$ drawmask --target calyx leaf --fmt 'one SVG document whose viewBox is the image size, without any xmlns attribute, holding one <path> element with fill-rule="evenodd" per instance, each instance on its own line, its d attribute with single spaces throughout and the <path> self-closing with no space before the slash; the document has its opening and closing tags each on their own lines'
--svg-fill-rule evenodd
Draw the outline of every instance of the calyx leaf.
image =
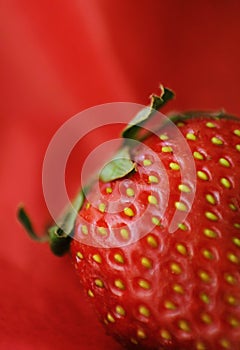
<svg viewBox="0 0 240 350">
<path fill-rule="evenodd" d="M 69 249 L 69 245 L 71 240 L 71 233 L 72 233 L 77 215 L 83 204 L 84 198 L 84 194 L 82 189 L 77 195 L 70 206 L 64 212 L 57 225 L 55 225 L 49 228 L 47 234 L 41 236 L 36 234 L 31 221 L 23 206 L 19 207 L 17 215 L 19 220 L 26 230 L 32 239 L 38 242 L 49 242 L 50 247 L 52 251 L 55 255 L 60 256 L 64 255 Z"/>
<path fill-rule="evenodd" d="M 135 168 L 135 164 L 131 159 L 129 148 L 127 145 L 119 150 L 112 160 L 104 166 L 100 174 L 100 178 L 103 182 L 107 182 L 112 181 L 116 179 L 121 178 L 132 172 Z"/>
<path fill-rule="evenodd" d="M 162 86 L 164 85 L 160 85 L 161 92 L 160 96 L 155 95 L 151 95 L 151 101 L 150 106 L 143 108 L 132 120 L 127 127 L 123 130 L 122 135 L 123 138 L 128 138 L 138 140 L 142 139 L 139 135 L 143 125 L 154 115 L 154 113 L 162 107 L 170 100 L 174 97 L 174 92 L 169 89 Z"/>
</svg>

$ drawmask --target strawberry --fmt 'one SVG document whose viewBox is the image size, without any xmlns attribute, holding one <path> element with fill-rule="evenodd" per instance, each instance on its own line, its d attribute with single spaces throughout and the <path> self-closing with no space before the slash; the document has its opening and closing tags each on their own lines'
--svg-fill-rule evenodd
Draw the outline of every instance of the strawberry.
<svg viewBox="0 0 240 350">
<path fill-rule="evenodd" d="M 108 333 L 129 349 L 186 349 L 197 350 L 240 349 L 240 141 L 240 120 L 223 113 L 194 112 L 174 114 L 171 118 L 172 122 L 165 123 L 152 133 L 143 127 L 145 123 L 173 94 L 169 89 L 163 89 L 161 97 L 153 96 L 150 113 L 144 118 L 142 113 L 123 133 L 124 142 L 118 157 L 104 167 L 99 180 L 89 187 L 84 197 L 82 191 L 77 201 L 79 212 L 74 222 L 73 240 L 63 228 L 53 228 L 50 233 L 53 248 L 60 256 L 65 250 L 63 242 L 70 250 L 73 262 L 81 283 Z M 34 230 L 22 208 L 18 216 L 34 237 Z M 184 139 L 187 149 L 179 141 L 179 134 Z M 138 144 L 132 144 L 131 139 L 141 140 Z M 54 249 L 60 245 L 60 250 Z"/>
</svg>

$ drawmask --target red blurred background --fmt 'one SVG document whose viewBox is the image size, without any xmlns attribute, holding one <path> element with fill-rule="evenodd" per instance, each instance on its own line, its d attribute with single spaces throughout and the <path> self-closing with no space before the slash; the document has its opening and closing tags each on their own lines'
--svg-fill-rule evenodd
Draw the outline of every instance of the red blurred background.
<svg viewBox="0 0 240 350">
<path fill-rule="evenodd" d="M 22 199 L 31 213 L 38 231 L 42 231 L 49 217 L 44 200 L 41 185 L 41 174 L 43 158 L 49 142 L 55 131 L 70 117 L 88 107 L 107 102 L 126 101 L 147 104 L 149 95 L 153 92 L 157 93 L 160 81 L 173 89 L 178 96 L 166 109 L 224 109 L 233 114 L 240 115 L 239 93 L 240 75 L 240 3 L 236 0 L 211 1 L 143 0 L 138 1 L 82 0 L 60 1 L 0 0 L 1 53 L 1 119 L 0 138 L 2 146 L 0 181 L 1 189 L 1 225 L 0 266 L 1 275 L 0 290 L 1 303 L 0 324 L 0 349 L 18 350 L 85 349 L 120 349 L 119 345 L 106 336 L 101 325 L 97 322 L 93 311 L 87 303 L 68 258 L 59 259 L 52 256 L 47 246 L 36 244 L 28 238 L 16 220 L 16 207 Z M 72 168 L 72 182 L 76 182 L 79 170 L 79 164 Z"/>
</svg>

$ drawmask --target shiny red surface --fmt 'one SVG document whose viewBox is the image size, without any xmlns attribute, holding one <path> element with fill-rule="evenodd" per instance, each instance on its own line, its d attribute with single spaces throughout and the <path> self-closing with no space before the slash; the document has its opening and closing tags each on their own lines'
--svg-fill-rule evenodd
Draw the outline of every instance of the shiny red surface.
<svg viewBox="0 0 240 350">
<path fill-rule="evenodd" d="M 1 150 L 1 169 L 0 176 L 1 198 L 0 292 L 1 300 L 0 326 L 1 332 L 0 349 L 28 350 L 33 349 L 104 349 L 119 350 L 119 345 L 105 335 L 84 297 L 68 258 L 58 259 L 51 255 L 47 246 L 34 244 L 25 234 L 16 219 L 16 207 L 20 201 L 24 201 L 32 216 L 38 231 L 42 231 L 49 219 L 41 188 L 41 168 L 47 146 L 54 133 L 63 122 L 78 112 L 88 107 L 105 102 L 126 101 L 147 104 L 150 93 L 157 92 L 160 81 L 175 90 L 177 97 L 167 109 L 219 109 L 224 107 L 229 113 L 240 115 L 239 96 L 240 68 L 240 30 L 239 17 L 240 5 L 238 1 L 222 2 L 205 0 L 200 2 L 180 1 L 162 1 L 156 0 L 135 2 L 123 1 L 114 3 L 108 0 L 98 1 L 60 1 L 0 0 L 1 48 L 1 126 L 0 130 Z M 72 163 L 69 177 L 73 185 L 77 183 L 76 167 Z"/>
</svg>

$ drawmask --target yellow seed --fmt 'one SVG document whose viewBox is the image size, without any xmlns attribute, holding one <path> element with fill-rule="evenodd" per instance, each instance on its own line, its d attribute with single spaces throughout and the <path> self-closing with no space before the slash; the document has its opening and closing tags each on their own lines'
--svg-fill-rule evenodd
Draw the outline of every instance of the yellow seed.
<svg viewBox="0 0 240 350">
<path fill-rule="evenodd" d="M 238 247 L 240 247 L 240 238 L 236 237 L 233 237 L 232 242 Z"/>
<path fill-rule="evenodd" d="M 156 205 L 158 202 L 157 198 L 155 196 L 151 195 L 149 195 L 148 198 L 148 202 L 151 204 Z"/>
<path fill-rule="evenodd" d="M 166 340 L 171 340 L 172 338 L 172 337 L 169 331 L 168 331 L 164 329 L 163 328 L 160 332 L 161 337 Z"/>
<path fill-rule="evenodd" d="M 152 161 L 149 159 L 144 159 L 143 162 L 144 167 L 145 166 L 149 166 L 152 165 Z"/>
<path fill-rule="evenodd" d="M 120 315 L 121 316 L 125 316 L 126 313 L 125 310 L 122 306 L 118 305 L 116 307 L 116 313 Z"/>
<path fill-rule="evenodd" d="M 237 144 L 236 146 L 236 150 L 240 152 L 240 144 Z"/>
<path fill-rule="evenodd" d="M 220 158 L 219 161 L 220 165 L 224 166 L 225 167 L 230 167 L 231 164 L 230 163 L 227 159 L 223 158 Z"/>
<path fill-rule="evenodd" d="M 115 279 L 114 285 L 119 289 L 124 290 L 125 289 L 125 285 L 124 284 L 121 280 L 117 279 L 116 281 Z"/>
<path fill-rule="evenodd" d="M 147 290 L 151 288 L 150 283 L 147 281 L 142 279 L 138 281 L 138 285 L 142 288 Z"/>
<path fill-rule="evenodd" d="M 196 151 L 193 153 L 194 158 L 198 160 L 203 160 L 204 158 L 204 157 L 200 152 Z"/>
<path fill-rule="evenodd" d="M 118 263 L 124 264 L 124 257 L 119 253 L 115 253 L 114 256 L 114 260 Z"/>
<path fill-rule="evenodd" d="M 212 253 L 213 252 L 208 251 L 210 250 L 204 249 L 203 251 L 203 255 L 206 259 L 210 259 L 210 260 L 214 258 L 214 257 Z"/>
<path fill-rule="evenodd" d="M 86 225 L 82 225 L 81 228 L 81 232 L 85 235 L 89 234 L 88 233 L 88 227 Z"/>
<path fill-rule="evenodd" d="M 178 228 L 184 231 L 188 230 L 187 229 L 187 227 L 184 223 L 180 223 L 178 226 Z"/>
<path fill-rule="evenodd" d="M 176 162 L 171 162 L 169 165 L 169 166 L 171 169 L 176 171 L 180 169 L 180 168 L 179 164 L 175 163 Z"/>
<path fill-rule="evenodd" d="M 200 294 L 200 298 L 205 304 L 209 304 L 210 303 L 210 299 L 208 295 L 206 293 L 202 293 Z"/>
<path fill-rule="evenodd" d="M 191 133 L 187 133 L 186 138 L 188 140 L 190 140 L 195 141 L 197 138 L 195 134 Z"/>
<path fill-rule="evenodd" d="M 129 238 L 129 231 L 126 229 L 122 229 L 121 228 L 120 233 L 123 239 L 128 240 Z"/>
<path fill-rule="evenodd" d="M 191 190 L 188 186 L 184 184 L 180 184 L 178 187 L 178 189 L 182 192 L 189 193 Z"/>
<path fill-rule="evenodd" d="M 233 226 L 238 229 L 240 229 L 240 224 L 238 223 L 234 223 L 234 225 Z"/>
<path fill-rule="evenodd" d="M 98 233 L 103 236 L 106 236 L 107 234 L 107 229 L 104 227 L 98 227 Z"/>
<path fill-rule="evenodd" d="M 152 261 L 146 257 L 142 257 L 141 259 L 141 263 L 144 267 L 149 269 L 152 268 Z"/>
<path fill-rule="evenodd" d="M 175 206 L 177 210 L 183 211 L 187 211 L 187 207 L 184 203 L 180 202 L 175 202 Z"/>
<path fill-rule="evenodd" d="M 131 343 L 132 343 L 136 345 L 138 344 L 138 341 L 136 339 L 132 338 L 130 339 Z"/>
<path fill-rule="evenodd" d="M 204 229 L 204 235 L 209 238 L 217 238 L 218 234 L 214 231 L 210 229 Z"/>
<path fill-rule="evenodd" d="M 137 331 L 137 336 L 142 339 L 146 339 L 147 338 L 146 334 L 143 330 L 139 329 Z"/>
<path fill-rule="evenodd" d="M 127 188 L 126 191 L 127 196 L 132 197 L 136 194 L 135 193 L 133 189 L 131 188 Z"/>
<path fill-rule="evenodd" d="M 124 214 L 129 217 L 133 217 L 135 215 L 133 210 L 131 208 L 127 207 L 125 208 L 124 209 Z"/>
<path fill-rule="evenodd" d="M 206 125 L 208 128 L 214 128 L 217 126 L 215 124 L 211 122 L 207 122 Z"/>
<path fill-rule="evenodd" d="M 233 296 L 231 295 L 226 298 L 226 299 L 229 304 L 233 306 L 236 305 L 236 298 Z"/>
<path fill-rule="evenodd" d="M 225 188 L 230 189 L 231 187 L 231 182 L 226 178 L 221 178 L 220 182 Z"/>
<path fill-rule="evenodd" d="M 205 214 L 206 218 L 212 221 L 217 221 L 218 220 L 218 216 L 215 214 L 211 212 L 206 212 Z"/>
<path fill-rule="evenodd" d="M 223 143 L 223 142 L 220 138 L 216 137 L 212 137 L 211 142 L 215 145 L 222 145 Z"/>
<path fill-rule="evenodd" d="M 111 194 L 113 190 L 112 189 L 111 187 L 107 187 L 106 189 L 106 193 L 109 194 Z"/>
<path fill-rule="evenodd" d="M 80 260 L 84 259 L 84 257 L 82 253 L 81 252 L 77 252 L 76 256 L 78 257 L 76 258 L 82 259 Z"/>
<path fill-rule="evenodd" d="M 203 342 L 199 341 L 196 343 L 196 350 L 206 350 L 205 344 Z"/>
<path fill-rule="evenodd" d="M 153 175 L 150 175 L 148 179 L 149 179 L 149 183 L 158 183 L 159 181 L 157 177 Z"/>
<path fill-rule="evenodd" d="M 173 290 L 177 293 L 182 294 L 184 293 L 184 290 L 182 286 L 178 284 L 174 284 L 173 286 Z"/>
<path fill-rule="evenodd" d="M 208 193 L 205 198 L 206 198 L 207 202 L 213 205 L 217 204 L 216 203 L 216 201 L 213 195 Z"/>
<path fill-rule="evenodd" d="M 103 213 L 105 212 L 106 206 L 104 203 L 100 203 L 98 207 L 99 211 Z"/>
<path fill-rule="evenodd" d="M 170 267 L 172 272 L 172 273 L 177 274 L 181 274 L 182 272 L 182 270 L 179 264 L 175 263 L 171 263 Z"/>
<path fill-rule="evenodd" d="M 199 178 L 200 179 L 205 181 L 209 180 L 209 178 L 207 174 L 203 171 L 197 171 L 197 175 Z"/>
<path fill-rule="evenodd" d="M 160 226 L 161 225 L 161 221 L 156 217 L 152 217 L 152 219 L 151 219 L 153 224 L 157 226 Z"/>
<path fill-rule="evenodd" d="M 233 317 L 232 316 L 229 320 L 229 324 L 233 327 L 235 328 L 240 326 L 240 322 L 237 318 Z"/>
<path fill-rule="evenodd" d="M 206 314 L 208 313 L 203 313 L 201 316 L 202 321 L 207 324 L 211 324 L 212 323 L 212 319 L 211 319 L 210 315 Z"/>
<path fill-rule="evenodd" d="M 185 255 L 187 254 L 187 250 L 185 246 L 182 244 L 177 244 L 176 247 L 177 250 L 180 254 Z"/>
<path fill-rule="evenodd" d="M 158 242 L 154 236 L 150 235 L 148 235 L 147 238 L 147 243 L 153 248 L 157 248 L 158 246 Z"/>
<path fill-rule="evenodd" d="M 93 260 L 98 263 L 102 263 L 102 259 L 100 255 L 98 254 L 94 254 L 93 256 Z"/>
<path fill-rule="evenodd" d="M 186 332 L 190 332 L 191 330 L 189 324 L 186 320 L 180 320 L 178 323 L 179 328 L 183 331 Z"/>
<path fill-rule="evenodd" d="M 107 320 L 112 323 L 116 322 L 115 321 L 114 317 L 110 314 L 112 313 L 108 313 L 107 316 Z"/>
<path fill-rule="evenodd" d="M 233 275 L 229 274 L 225 274 L 225 278 L 226 282 L 232 285 L 236 283 L 236 279 Z"/>
<path fill-rule="evenodd" d="M 220 342 L 221 346 L 225 349 L 230 349 L 230 342 L 226 339 L 221 339 Z"/>
<path fill-rule="evenodd" d="M 172 147 L 168 146 L 163 146 L 162 148 L 162 152 L 167 153 L 169 153 L 173 152 Z"/>
<path fill-rule="evenodd" d="M 166 134 L 162 134 L 158 137 L 163 141 L 165 141 L 169 139 L 169 138 Z"/>
<path fill-rule="evenodd" d="M 140 306 L 139 308 L 139 312 L 142 316 L 149 317 L 150 316 L 150 312 L 148 308 L 144 306 Z"/>
<path fill-rule="evenodd" d="M 98 287 L 103 288 L 104 286 L 104 285 L 103 281 L 99 279 L 95 279 L 95 285 Z"/>
<path fill-rule="evenodd" d="M 91 206 L 92 205 L 88 202 L 86 205 L 86 209 L 89 209 Z"/>
<path fill-rule="evenodd" d="M 207 272 L 203 271 L 200 271 L 199 274 L 199 276 L 203 282 L 208 283 L 212 280 L 211 279 Z"/>
<path fill-rule="evenodd" d="M 179 121 L 179 123 L 178 121 L 176 125 L 179 127 L 181 127 L 185 125 L 184 122 Z"/>
<path fill-rule="evenodd" d="M 232 203 L 230 203 L 229 206 L 230 209 L 234 211 L 238 210 L 237 209 L 237 207 Z"/>
<path fill-rule="evenodd" d="M 240 137 L 240 129 L 235 129 L 233 132 L 235 135 Z"/>
<path fill-rule="evenodd" d="M 232 253 L 228 253 L 227 257 L 229 261 L 235 264 L 239 264 L 240 263 L 240 259 L 234 254 Z"/>
<path fill-rule="evenodd" d="M 88 292 L 88 296 L 92 298 L 94 297 L 94 294 L 89 288 Z"/>
<path fill-rule="evenodd" d="M 169 301 L 165 301 L 164 304 L 165 308 L 169 310 L 175 310 L 177 308 L 175 304 L 173 302 Z"/>
</svg>

